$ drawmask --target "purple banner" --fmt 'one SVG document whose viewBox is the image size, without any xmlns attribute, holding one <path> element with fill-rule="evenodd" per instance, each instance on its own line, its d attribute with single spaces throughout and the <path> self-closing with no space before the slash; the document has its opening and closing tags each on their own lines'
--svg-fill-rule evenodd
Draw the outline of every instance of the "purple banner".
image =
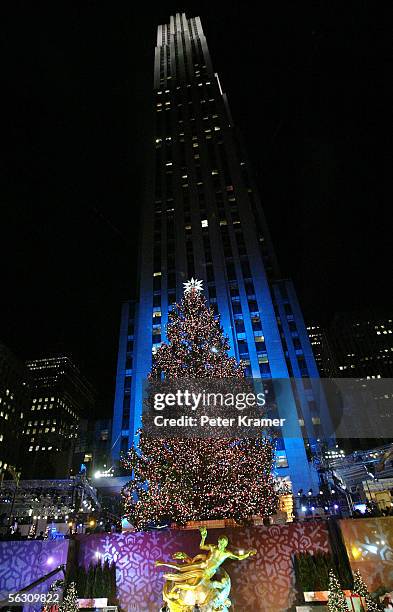
<svg viewBox="0 0 393 612">
<path fill-rule="evenodd" d="M 53 570 L 58 566 L 67 563 L 69 540 L 56 540 L 52 541 L 42 540 L 28 540 L 24 541 L 0 541 L 0 601 L 8 599 L 8 595 L 14 593 L 32 583 Z M 47 593 L 50 586 L 55 580 L 63 578 L 63 573 L 59 572 L 33 589 L 29 593 Z M 30 611 L 41 610 L 42 605 L 35 606 L 31 604 L 26 609 Z"/>
</svg>

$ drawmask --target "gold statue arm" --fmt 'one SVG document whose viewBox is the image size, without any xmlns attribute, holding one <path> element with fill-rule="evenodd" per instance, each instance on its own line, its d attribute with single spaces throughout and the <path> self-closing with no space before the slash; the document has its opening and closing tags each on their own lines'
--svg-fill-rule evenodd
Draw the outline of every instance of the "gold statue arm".
<svg viewBox="0 0 393 612">
<path fill-rule="evenodd" d="M 212 546 L 213 545 L 206 545 L 205 542 L 207 535 L 207 531 L 206 527 L 202 527 L 199 529 L 201 536 L 201 540 L 199 548 L 202 550 L 211 550 Z"/>
<path fill-rule="evenodd" d="M 236 560 L 243 560 L 249 557 L 250 556 L 255 555 L 257 551 L 254 549 L 249 549 L 251 550 L 244 552 L 246 553 L 236 554 L 235 553 L 228 551 L 228 554 L 229 552 L 228 558 Z"/>
<path fill-rule="evenodd" d="M 174 552 L 172 556 L 173 559 L 179 559 L 185 562 L 184 563 L 184 564 L 190 565 L 200 561 L 202 561 L 206 560 L 206 555 L 202 554 L 197 555 L 192 558 L 185 553 L 183 552 Z"/>
<path fill-rule="evenodd" d="M 156 561 L 155 562 L 155 566 L 158 567 L 168 567 L 172 569 L 176 569 L 180 570 L 185 567 L 184 564 L 179 564 L 171 562 L 165 562 L 158 560 Z"/>
<path fill-rule="evenodd" d="M 172 558 L 175 559 L 179 559 L 184 561 L 187 563 L 191 563 L 192 561 L 192 560 L 186 553 L 182 552 L 176 552 L 172 554 Z"/>
</svg>

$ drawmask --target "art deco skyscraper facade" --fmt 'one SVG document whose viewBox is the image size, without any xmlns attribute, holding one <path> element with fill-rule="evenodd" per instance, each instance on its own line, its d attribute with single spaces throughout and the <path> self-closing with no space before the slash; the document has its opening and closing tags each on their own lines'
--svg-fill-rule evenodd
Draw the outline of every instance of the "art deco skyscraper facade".
<svg viewBox="0 0 393 612">
<path fill-rule="evenodd" d="M 152 168 L 144 211 L 139 268 L 139 294 L 136 302 L 124 304 L 121 325 L 112 441 L 115 458 L 133 442 L 135 433 L 140 425 L 142 398 L 142 381 L 150 371 L 152 351 L 166 338 L 165 329 L 171 305 L 182 296 L 184 281 L 193 276 L 204 281 L 205 295 L 221 317 L 222 326 L 229 337 L 232 355 L 247 362 L 247 374 L 255 378 L 317 377 L 318 373 L 295 292 L 290 281 L 280 280 L 280 274 L 257 191 L 241 141 L 233 123 L 226 96 L 212 65 L 200 18 L 189 18 L 178 13 L 169 23 L 158 27 L 154 72 Z M 278 473 L 291 479 L 295 486 L 312 486 L 316 478 L 307 461 L 307 452 L 303 437 L 314 439 L 320 435 L 321 414 L 313 414 L 312 402 L 305 397 L 302 406 L 296 404 L 293 394 L 289 392 L 279 407 L 280 416 L 287 418 L 287 429 L 278 456 Z"/>
</svg>

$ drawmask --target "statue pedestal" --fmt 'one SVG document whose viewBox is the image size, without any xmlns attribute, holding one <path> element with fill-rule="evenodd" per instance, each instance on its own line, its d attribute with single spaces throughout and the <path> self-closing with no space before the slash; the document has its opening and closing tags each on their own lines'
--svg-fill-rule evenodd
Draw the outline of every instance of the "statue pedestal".
<svg viewBox="0 0 393 612">
<path fill-rule="evenodd" d="M 219 520 L 193 521 L 188 521 L 184 526 L 180 526 L 176 524 L 171 524 L 171 529 L 178 530 L 198 530 L 203 527 L 205 527 L 208 529 L 219 529 L 231 527 L 241 527 L 232 519 L 221 519 Z"/>
</svg>

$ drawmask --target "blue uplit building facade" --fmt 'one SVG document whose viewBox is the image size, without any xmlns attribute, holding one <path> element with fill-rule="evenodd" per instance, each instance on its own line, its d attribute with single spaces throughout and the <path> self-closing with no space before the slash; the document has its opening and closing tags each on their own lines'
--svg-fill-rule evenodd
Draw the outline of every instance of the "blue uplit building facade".
<svg viewBox="0 0 393 612">
<path fill-rule="evenodd" d="M 142 398 L 142 381 L 149 373 L 155 348 L 165 339 L 165 327 L 172 304 L 181 298 L 184 282 L 193 276 L 204 281 L 205 294 L 210 304 L 220 313 L 222 326 L 229 337 L 232 355 L 247 362 L 247 375 L 256 378 L 299 378 L 297 398 L 290 388 L 280 400 L 278 407 L 280 418 L 287 418 L 283 443 L 278 451 L 277 474 L 291 480 L 295 489 L 319 486 L 317 476 L 308 460 L 313 441 L 323 436 L 327 414 L 318 409 L 313 397 L 312 381 L 318 374 L 309 339 L 293 285 L 290 280 L 282 280 L 258 194 L 240 136 L 234 127 L 226 96 L 214 71 L 199 17 L 189 19 L 183 14 L 177 14 L 168 24 L 158 27 L 154 77 L 152 153 L 149 184 L 144 209 L 139 268 L 139 287 L 137 301 L 123 304 L 121 323 L 112 439 L 114 460 L 134 442 L 135 433 L 140 425 Z"/>
</svg>

